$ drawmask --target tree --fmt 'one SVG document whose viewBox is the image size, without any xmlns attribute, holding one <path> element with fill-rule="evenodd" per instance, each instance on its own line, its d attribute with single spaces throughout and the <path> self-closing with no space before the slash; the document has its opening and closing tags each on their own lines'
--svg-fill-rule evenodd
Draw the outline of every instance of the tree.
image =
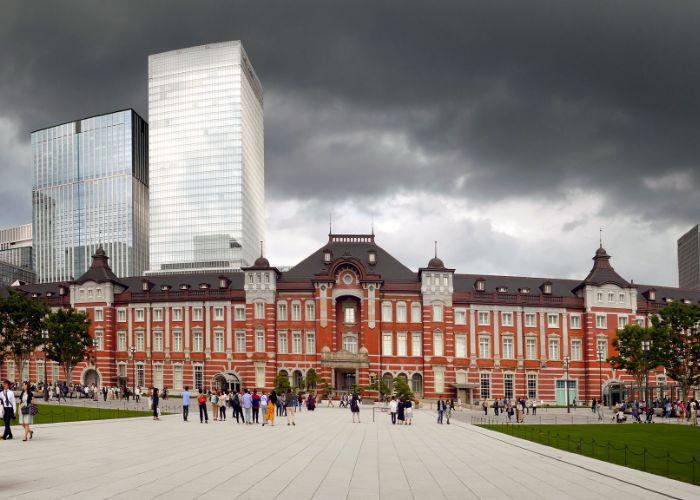
<svg viewBox="0 0 700 500">
<path fill-rule="evenodd" d="M 393 378 L 394 393 L 396 397 L 411 400 L 415 399 L 414 395 L 407 382 L 404 378 L 400 377 Z"/>
<path fill-rule="evenodd" d="M 647 385 L 647 375 L 650 369 L 655 368 L 661 364 L 661 352 L 662 346 L 658 328 L 654 326 L 648 327 L 642 327 L 636 324 L 630 324 L 617 331 L 612 343 L 617 351 L 617 355 L 609 357 L 608 361 L 614 369 L 624 370 L 635 378 L 640 395 L 646 394 Z M 647 349 L 643 349 L 646 342 Z"/>
<path fill-rule="evenodd" d="M 48 310 L 44 304 L 14 290 L 9 290 L 9 296 L 0 299 L 0 361 L 12 355 L 19 368 L 21 377 L 25 363 L 43 342 L 43 334 L 45 323 L 45 318 Z"/>
<path fill-rule="evenodd" d="M 393 392 L 394 382 L 393 384 L 393 379 L 387 384 L 383 377 L 377 377 L 366 389 L 373 391 L 378 391 L 380 394 L 380 396 L 391 395 Z"/>
<path fill-rule="evenodd" d="M 277 393 L 285 393 L 291 390 L 291 386 L 289 378 L 286 372 L 279 372 L 275 379 L 275 389 Z"/>
<path fill-rule="evenodd" d="M 302 384 L 306 389 L 311 390 L 316 388 L 321 379 L 318 375 L 314 368 L 312 368 L 307 371 L 306 377 L 303 380 Z"/>
<path fill-rule="evenodd" d="M 89 331 L 89 321 L 86 314 L 70 308 L 66 310 L 60 309 L 49 314 L 46 323 L 48 334 L 44 347 L 44 351 L 48 359 L 59 363 L 64 372 L 66 383 L 70 383 L 72 379 L 72 372 L 75 366 L 85 359 L 92 344 L 92 340 Z"/>
<path fill-rule="evenodd" d="M 700 309 L 698 305 L 674 302 L 659 311 L 658 315 L 652 318 L 652 323 L 660 332 L 662 347 L 661 363 L 670 377 L 678 383 L 685 398 L 690 388 L 700 384 L 700 332 L 699 328 L 700 316 Z"/>
</svg>

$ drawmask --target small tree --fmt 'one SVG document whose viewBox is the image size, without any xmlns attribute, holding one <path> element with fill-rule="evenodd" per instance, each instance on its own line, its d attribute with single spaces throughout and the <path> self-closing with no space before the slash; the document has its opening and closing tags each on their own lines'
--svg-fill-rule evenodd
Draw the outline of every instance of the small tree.
<svg viewBox="0 0 700 500">
<path fill-rule="evenodd" d="M 275 389 L 278 394 L 285 393 L 291 390 L 291 386 L 289 378 L 286 372 L 279 372 L 275 379 Z"/>
<path fill-rule="evenodd" d="M 85 313 L 77 312 L 71 308 L 66 310 L 60 309 L 49 314 L 46 323 L 48 334 L 45 344 L 44 349 L 47 358 L 58 363 L 62 367 L 65 377 L 66 383 L 70 384 L 74 367 L 85 359 L 92 344 L 92 340 L 89 333 L 89 321 Z"/>
<path fill-rule="evenodd" d="M 407 382 L 404 378 L 400 377 L 393 378 L 394 392 L 396 397 L 411 400 L 415 399 L 414 395 Z"/>
<path fill-rule="evenodd" d="M 312 368 L 307 371 L 306 377 L 303 380 L 303 386 L 308 390 L 312 390 L 316 388 L 321 379 L 320 378 L 314 368 Z"/>
<path fill-rule="evenodd" d="M 700 307 L 693 304 L 685 304 L 674 302 L 659 311 L 659 315 L 652 318 L 652 323 L 660 331 L 660 340 L 662 344 L 661 355 L 661 363 L 665 368 L 668 375 L 679 384 L 685 399 L 690 388 L 700 384 L 700 331 L 699 327 L 700 317 Z"/>
<path fill-rule="evenodd" d="M 614 369 L 624 370 L 635 378 L 640 395 L 644 393 L 646 397 L 647 379 L 649 370 L 655 368 L 661 364 L 661 351 L 662 347 L 658 328 L 653 326 L 646 328 L 632 323 L 617 331 L 612 343 L 617 351 L 617 355 L 609 357 L 608 361 Z M 647 350 L 643 349 L 647 342 Z"/>
<path fill-rule="evenodd" d="M 14 290 L 10 290 L 8 296 L 0 299 L 0 361 L 12 355 L 19 367 L 21 377 L 25 361 L 28 361 L 30 357 L 43 342 L 43 331 L 45 327 L 45 318 L 48 310 L 44 304 Z"/>
<path fill-rule="evenodd" d="M 377 377 L 367 388 L 368 390 L 377 391 L 380 393 L 380 397 L 387 395 L 391 395 L 393 390 L 394 385 L 393 380 L 388 384 L 386 382 L 383 377 Z"/>
</svg>

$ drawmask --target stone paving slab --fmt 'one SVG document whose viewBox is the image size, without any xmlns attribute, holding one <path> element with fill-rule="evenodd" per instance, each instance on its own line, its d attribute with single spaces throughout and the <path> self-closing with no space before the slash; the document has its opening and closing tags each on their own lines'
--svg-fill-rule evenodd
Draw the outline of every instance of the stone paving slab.
<svg viewBox="0 0 700 500">
<path fill-rule="evenodd" d="M 415 411 L 413 426 L 391 426 L 388 415 L 377 412 L 377 422 L 371 423 L 371 411 L 362 411 L 363 424 L 352 424 L 349 410 L 320 408 L 315 412 L 301 412 L 296 415 L 297 426 L 287 426 L 283 418 L 273 427 L 239 425 L 231 421 L 200 424 L 196 418 L 185 424 L 179 415 L 165 416 L 158 423 L 146 418 L 35 426 L 35 439 L 24 444 L 20 439 L 0 443 L 0 453 L 4 467 L 0 498 L 38 499 L 73 498 L 82 499 L 221 498 L 269 499 L 282 497 L 286 500 L 348 498 L 366 500 L 385 498 L 461 499 L 514 497 L 521 498 L 628 498 L 651 497 L 700 498 L 700 488 L 694 486 L 532 443 L 460 422 L 442 426 L 435 424 L 433 412 Z"/>
</svg>

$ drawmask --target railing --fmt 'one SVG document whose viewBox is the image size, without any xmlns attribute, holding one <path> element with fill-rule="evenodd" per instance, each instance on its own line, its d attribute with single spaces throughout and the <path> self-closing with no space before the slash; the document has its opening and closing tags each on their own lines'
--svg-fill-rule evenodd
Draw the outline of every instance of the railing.
<svg viewBox="0 0 700 500">
<path fill-rule="evenodd" d="M 479 417 L 472 417 L 472 423 L 477 423 L 493 430 L 538 443 L 575 453 L 594 458 L 694 484 L 700 484 L 699 469 L 700 462 L 695 455 L 686 460 L 679 460 L 671 455 L 669 451 L 664 454 L 653 453 L 646 447 L 635 447 L 624 443 L 616 445 L 607 440 L 585 439 L 567 434 L 545 430 L 546 426 L 539 428 L 535 426 L 525 426 L 504 422 L 481 424 L 478 420 L 487 420 Z"/>
<path fill-rule="evenodd" d="M 367 353 L 354 353 L 347 351 L 341 351 L 337 352 L 321 352 L 321 362 L 332 363 L 369 363 L 369 358 Z"/>
</svg>

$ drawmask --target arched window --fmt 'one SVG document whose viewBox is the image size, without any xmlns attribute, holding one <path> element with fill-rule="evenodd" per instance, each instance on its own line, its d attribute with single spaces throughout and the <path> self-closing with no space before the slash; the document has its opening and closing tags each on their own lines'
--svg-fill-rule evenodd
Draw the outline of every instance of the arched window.
<svg viewBox="0 0 700 500">
<path fill-rule="evenodd" d="M 414 323 L 421 323 L 422 321 L 422 313 L 421 304 L 418 302 L 413 302 L 411 306 L 411 322 Z"/>
<path fill-rule="evenodd" d="M 292 383 L 293 387 L 297 389 L 301 387 L 301 383 L 303 376 L 302 372 L 299 370 L 295 370 L 293 373 L 293 378 Z"/>
<path fill-rule="evenodd" d="M 422 397 L 423 389 L 423 380 L 421 375 L 415 372 L 411 378 L 411 389 L 417 397 Z"/>
<path fill-rule="evenodd" d="M 387 386 L 389 388 L 389 392 L 393 392 L 393 377 L 391 373 L 387 372 L 382 376 L 382 378 L 383 384 Z"/>
<path fill-rule="evenodd" d="M 407 307 L 405 302 L 397 302 L 396 307 L 396 321 L 400 323 L 404 323 L 407 322 Z"/>
<path fill-rule="evenodd" d="M 386 301 L 382 303 L 382 311 L 381 320 L 384 322 L 391 322 L 392 320 L 392 306 L 391 302 L 387 301 Z"/>
<path fill-rule="evenodd" d="M 397 378 L 399 378 L 403 380 L 403 382 L 408 383 L 408 378 L 406 374 L 404 373 L 399 373 L 397 376 Z"/>
<path fill-rule="evenodd" d="M 356 336 L 348 334 L 343 337 L 343 349 L 349 352 L 353 353 L 357 353 L 358 345 Z"/>
</svg>

